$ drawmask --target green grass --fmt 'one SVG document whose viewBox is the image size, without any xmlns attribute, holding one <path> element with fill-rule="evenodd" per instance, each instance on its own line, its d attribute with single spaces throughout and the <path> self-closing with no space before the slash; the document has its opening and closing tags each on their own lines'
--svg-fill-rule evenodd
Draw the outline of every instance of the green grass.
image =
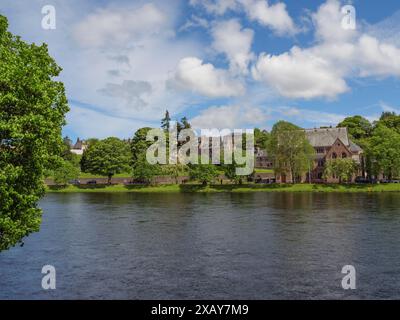
<svg viewBox="0 0 400 320">
<path fill-rule="evenodd" d="M 188 184 L 186 185 L 167 185 L 153 186 L 131 185 L 127 186 L 121 185 L 114 185 L 110 186 L 100 185 L 88 185 L 62 187 L 50 186 L 47 187 L 47 192 L 54 193 L 104 192 L 108 193 L 119 192 L 135 192 L 158 193 L 197 192 L 236 192 L 240 193 L 253 192 L 339 192 L 344 193 L 349 192 L 400 192 L 400 184 L 355 185 L 345 185 L 331 184 L 327 185 L 321 184 L 282 184 L 260 185 L 256 184 L 238 185 L 213 185 L 204 187 L 197 184 Z"/>
<path fill-rule="evenodd" d="M 256 168 L 255 171 L 257 173 L 273 173 L 273 170 L 272 169 L 268 169 Z"/>
<path fill-rule="evenodd" d="M 83 172 L 81 172 L 78 179 L 81 178 L 108 178 L 107 176 L 97 175 L 92 174 Z M 120 173 L 113 175 L 113 178 L 129 178 L 133 175 L 132 174 L 128 172 L 129 173 Z"/>
</svg>

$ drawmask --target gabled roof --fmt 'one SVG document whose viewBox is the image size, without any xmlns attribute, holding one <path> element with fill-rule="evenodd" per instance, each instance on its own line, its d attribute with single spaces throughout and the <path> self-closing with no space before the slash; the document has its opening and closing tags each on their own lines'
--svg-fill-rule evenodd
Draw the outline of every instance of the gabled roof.
<svg viewBox="0 0 400 320">
<path fill-rule="evenodd" d="M 354 153 L 363 151 L 362 148 L 355 143 L 353 141 L 349 140 L 350 144 L 349 148 L 351 152 L 353 152 Z"/>
<path fill-rule="evenodd" d="M 314 147 L 329 147 L 333 145 L 337 139 L 340 139 L 345 146 L 349 146 L 350 144 L 348 136 L 347 128 L 321 128 L 317 129 L 305 129 L 306 136 L 310 143 Z"/>
</svg>

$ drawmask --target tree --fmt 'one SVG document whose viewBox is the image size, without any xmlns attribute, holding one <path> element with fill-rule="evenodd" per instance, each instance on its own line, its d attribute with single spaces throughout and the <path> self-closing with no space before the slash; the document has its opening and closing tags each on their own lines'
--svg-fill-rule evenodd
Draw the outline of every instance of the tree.
<svg viewBox="0 0 400 320">
<path fill-rule="evenodd" d="M 376 127 L 374 128 L 372 136 L 369 140 L 369 146 L 368 144 L 367 154 L 371 160 L 372 171 L 376 177 L 380 172 L 390 179 L 394 177 L 400 177 L 400 134 L 396 130 L 387 127 L 381 123 L 378 123 Z"/>
<path fill-rule="evenodd" d="M 133 163 L 132 168 L 132 172 L 133 178 L 139 181 L 146 183 L 151 183 L 154 177 L 160 174 L 161 172 L 160 166 L 156 164 L 151 164 L 147 161 L 145 152 L 141 152 L 137 157 L 136 161 Z"/>
<path fill-rule="evenodd" d="M 259 128 L 255 128 L 254 131 L 255 147 L 260 148 L 258 149 L 266 150 L 268 146 L 269 136 L 268 132 L 265 130 L 260 130 Z"/>
<path fill-rule="evenodd" d="M 186 117 L 183 117 L 181 120 L 182 125 L 183 129 L 190 129 L 191 127 L 191 125 Z"/>
<path fill-rule="evenodd" d="M 382 124 L 386 126 L 388 128 L 393 129 L 399 133 L 400 133 L 400 115 L 396 115 L 396 113 L 394 112 L 383 112 L 377 124 Z"/>
<path fill-rule="evenodd" d="M 367 138 L 370 137 L 372 130 L 372 124 L 365 118 L 361 116 L 357 115 L 355 116 L 345 118 L 342 122 L 337 125 L 338 129 L 340 127 L 345 127 L 347 128 L 350 135 L 355 141 L 356 142 L 362 144 L 362 140 Z"/>
<path fill-rule="evenodd" d="M 110 137 L 89 146 L 84 152 L 85 166 L 85 172 L 108 176 L 108 183 L 111 183 L 111 177 L 115 174 L 129 171 L 130 167 L 131 156 L 129 148 L 129 144 L 115 137 Z"/>
<path fill-rule="evenodd" d="M 358 169 L 358 165 L 353 159 L 347 158 L 338 158 L 329 160 L 325 163 L 324 174 L 325 179 L 329 177 L 335 177 L 339 179 L 339 183 L 346 181 L 351 182 L 353 176 L 357 173 Z"/>
<path fill-rule="evenodd" d="M 304 173 L 308 171 L 312 164 L 313 158 L 315 152 L 314 149 L 307 140 L 305 133 L 302 129 L 288 122 L 282 121 L 278 121 L 273 127 L 267 147 L 267 151 L 272 158 L 274 163 L 274 169 L 277 174 L 284 174 L 291 173 L 292 181 L 294 183 L 299 180 L 298 177 L 301 177 Z"/>
<path fill-rule="evenodd" d="M 189 169 L 189 175 L 191 180 L 196 180 L 201 182 L 204 186 L 211 183 L 218 175 L 218 172 L 216 166 L 212 164 L 190 164 L 188 165 Z"/>
<path fill-rule="evenodd" d="M 161 129 L 162 127 L 165 131 L 169 131 L 170 127 L 170 123 L 171 119 L 169 113 L 169 112 L 170 111 L 166 110 L 164 118 L 161 121 Z"/>
<path fill-rule="evenodd" d="M 61 164 L 57 169 L 53 171 L 53 175 L 54 181 L 57 185 L 66 185 L 71 180 L 76 179 L 79 177 L 80 171 L 73 163 L 64 160 Z"/>
<path fill-rule="evenodd" d="M 161 173 L 160 164 L 149 164 L 146 158 L 146 153 L 149 146 L 151 146 L 152 142 L 146 140 L 147 133 L 152 128 L 146 127 L 138 129 L 135 133 L 131 141 L 130 150 L 131 148 L 132 169 L 133 177 L 138 180 L 143 182 L 150 183 L 155 176 Z"/>
<path fill-rule="evenodd" d="M 179 177 L 184 175 L 187 171 L 187 167 L 186 165 L 178 164 L 173 164 L 169 165 L 165 165 L 161 167 L 162 173 L 163 174 L 174 177 L 176 185 L 177 183 L 178 185 L 178 179 Z"/>
<path fill-rule="evenodd" d="M 147 133 L 152 129 L 148 127 L 146 127 L 138 129 L 135 133 L 134 136 L 131 141 L 130 145 L 132 157 L 132 162 L 135 163 L 138 159 L 141 154 L 146 153 L 147 150 L 149 146 L 151 146 L 152 142 L 146 140 Z"/>
<path fill-rule="evenodd" d="M 233 182 L 237 184 L 241 184 L 243 183 L 243 179 L 245 178 L 249 179 L 249 177 L 253 176 L 254 172 L 249 175 L 243 176 L 245 175 L 237 175 L 236 170 L 236 169 L 245 166 L 243 165 L 238 165 L 233 159 L 233 163 L 231 164 L 223 164 L 222 167 L 225 177 L 226 177 Z"/>
<path fill-rule="evenodd" d="M 59 155 L 62 149 L 61 129 L 65 122 L 65 115 L 69 110 L 63 83 L 54 80 L 60 73 L 62 69 L 58 66 L 53 58 L 49 56 L 46 43 L 40 46 L 26 43 L 18 37 L 7 31 L 8 23 L 6 17 L 0 16 L 0 168 L 0 251 L 7 249 L 21 241 L 26 236 L 33 232 L 38 231 L 41 223 L 41 211 L 37 206 L 38 201 L 44 194 L 45 190 L 43 180 L 44 170 L 54 163 L 60 160 Z"/>
</svg>

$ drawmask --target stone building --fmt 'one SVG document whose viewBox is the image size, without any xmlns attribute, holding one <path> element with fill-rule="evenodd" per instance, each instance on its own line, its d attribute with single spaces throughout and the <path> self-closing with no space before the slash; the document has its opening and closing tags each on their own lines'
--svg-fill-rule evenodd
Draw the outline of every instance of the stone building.
<svg viewBox="0 0 400 320">
<path fill-rule="evenodd" d="M 306 136 L 310 143 L 315 148 L 315 158 L 313 167 L 310 170 L 310 176 L 306 175 L 305 180 L 308 182 L 311 178 L 311 182 L 338 182 L 338 178 L 330 178 L 326 181 L 323 178 L 324 167 L 327 160 L 341 158 L 351 158 L 358 164 L 362 165 L 363 159 L 363 150 L 349 138 L 348 132 L 347 128 L 322 128 L 318 129 L 305 129 Z M 360 171 L 358 175 L 363 175 Z"/>
</svg>

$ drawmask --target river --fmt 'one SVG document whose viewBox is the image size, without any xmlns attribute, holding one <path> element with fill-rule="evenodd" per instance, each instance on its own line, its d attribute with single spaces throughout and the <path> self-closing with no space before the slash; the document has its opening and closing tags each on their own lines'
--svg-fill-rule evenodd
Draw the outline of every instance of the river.
<svg viewBox="0 0 400 320">
<path fill-rule="evenodd" d="M 309 193 L 260 193 L 166 194 L 113 193 L 49 194 L 39 203 L 44 212 L 41 230 L 25 239 L 24 246 L 18 246 L 0 254 L 0 299 L 352 299 L 357 298 L 400 299 L 400 193 L 369 194 Z M 43 290 L 41 286 L 43 265 L 53 265 L 56 270 L 56 290 Z M 356 270 L 356 290 L 344 290 L 340 282 L 345 275 L 341 273 L 343 265 L 353 265 Z"/>
</svg>

